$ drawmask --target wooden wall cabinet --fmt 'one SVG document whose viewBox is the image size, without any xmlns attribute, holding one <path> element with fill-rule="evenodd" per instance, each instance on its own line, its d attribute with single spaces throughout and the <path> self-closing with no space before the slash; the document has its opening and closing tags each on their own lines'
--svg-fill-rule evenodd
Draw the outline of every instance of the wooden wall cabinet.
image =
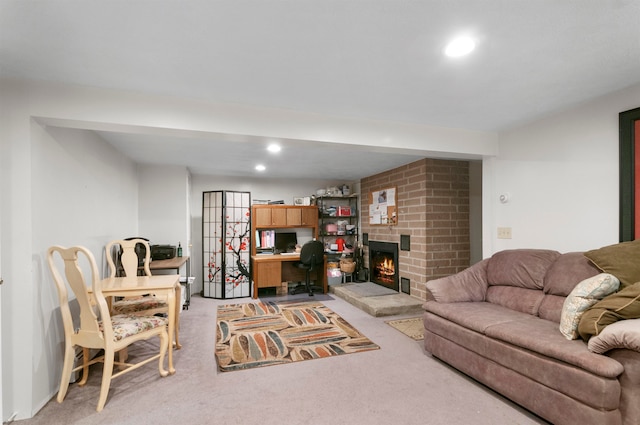
<svg viewBox="0 0 640 425">
<path fill-rule="evenodd" d="M 316 207 L 307 208 L 297 207 L 286 207 L 286 222 L 287 226 L 306 227 L 313 227 L 318 219 L 318 211 Z"/>
<path fill-rule="evenodd" d="M 256 229 L 284 228 L 291 227 L 313 227 L 317 226 L 318 214 L 317 206 L 295 206 L 273 205 L 253 205 L 253 219 Z"/>
<path fill-rule="evenodd" d="M 310 228 L 314 239 L 318 239 L 318 210 L 317 206 L 269 205 L 252 205 L 252 234 L 256 236 L 256 232 L 261 230 L 278 229 Z M 256 248 L 257 242 L 252 247 L 251 256 L 256 255 Z"/>
<path fill-rule="evenodd" d="M 254 211 L 256 215 L 254 216 L 254 220 L 256 228 L 267 228 L 282 227 L 287 225 L 287 220 L 286 209 L 280 208 L 273 208 L 269 206 L 265 208 L 257 208 L 254 205 Z"/>
</svg>

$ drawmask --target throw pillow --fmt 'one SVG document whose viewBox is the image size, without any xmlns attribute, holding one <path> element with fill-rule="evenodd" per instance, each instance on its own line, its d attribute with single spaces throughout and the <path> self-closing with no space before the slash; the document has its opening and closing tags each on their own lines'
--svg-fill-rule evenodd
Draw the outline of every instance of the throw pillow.
<svg viewBox="0 0 640 425">
<path fill-rule="evenodd" d="M 620 348 L 628 349 L 640 352 L 640 319 L 624 320 L 614 323 L 602 330 L 600 334 L 591 338 L 588 343 L 589 350 L 595 353 L 602 354 L 610 350 Z"/>
<path fill-rule="evenodd" d="M 587 341 L 593 336 L 599 335 L 605 327 L 620 320 L 640 318 L 640 282 L 622 289 L 618 292 L 610 295 L 599 301 L 586 311 L 585 311 L 580 320 L 578 327 L 578 332 L 581 338 Z"/>
<path fill-rule="evenodd" d="M 577 339 L 579 335 L 577 330 L 582 314 L 589 308 L 605 297 L 617 291 L 620 283 L 616 277 L 607 273 L 602 273 L 579 282 L 566 298 L 563 305 L 559 329 L 562 334 L 568 339 Z"/>
<path fill-rule="evenodd" d="M 584 255 L 597 267 L 603 272 L 612 274 L 619 279 L 623 288 L 636 282 L 640 281 L 640 261 L 637 260 L 640 258 L 640 239 L 629 242 L 624 242 L 607 246 L 594 250 L 587 251 Z"/>
</svg>

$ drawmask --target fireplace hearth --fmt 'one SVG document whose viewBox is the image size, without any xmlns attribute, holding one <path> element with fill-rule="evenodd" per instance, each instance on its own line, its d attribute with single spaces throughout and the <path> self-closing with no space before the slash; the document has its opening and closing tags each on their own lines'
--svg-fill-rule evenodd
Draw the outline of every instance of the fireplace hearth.
<svg viewBox="0 0 640 425">
<path fill-rule="evenodd" d="M 398 251 L 398 244 L 389 242 L 369 241 L 369 260 L 370 278 L 371 282 L 375 283 L 399 292 L 399 274 Z"/>
</svg>

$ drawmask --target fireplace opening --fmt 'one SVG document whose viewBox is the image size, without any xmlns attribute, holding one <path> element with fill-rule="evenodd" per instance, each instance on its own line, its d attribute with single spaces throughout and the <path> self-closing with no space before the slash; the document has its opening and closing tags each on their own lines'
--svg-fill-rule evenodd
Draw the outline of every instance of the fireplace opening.
<svg viewBox="0 0 640 425">
<path fill-rule="evenodd" d="M 387 242 L 369 241 L 369 258 L 370 280 L 374 283 L 387 287 L 399 292 L 399 276 L 398 249 L 398 244 Z"/>
</svg>

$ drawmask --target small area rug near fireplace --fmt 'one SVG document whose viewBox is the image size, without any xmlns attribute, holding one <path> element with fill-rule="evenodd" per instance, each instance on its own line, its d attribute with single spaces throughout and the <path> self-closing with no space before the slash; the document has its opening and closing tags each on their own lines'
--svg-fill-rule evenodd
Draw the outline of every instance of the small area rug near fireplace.
<svg viewBox="0 0 640 425">
<path fill-rule="evenodd" d="M 415 340 L 424 340 L 424 327 L 422 317 L 418 317 L 414 318 L 402 319 L 386 321 L 387 324 L 398 330 L 404 334 Z"/>
<path fill-rule="evenodd" d="M 380 348 L 338 315 L 320 302 L 286 301 L 288 302 L 264 302 L 226 305 L 218 306 L 217 317 L 217 331 L 215 353 L 220 371 L 231 371 L 326 357 L 378 349 Z"/>
</svg>

